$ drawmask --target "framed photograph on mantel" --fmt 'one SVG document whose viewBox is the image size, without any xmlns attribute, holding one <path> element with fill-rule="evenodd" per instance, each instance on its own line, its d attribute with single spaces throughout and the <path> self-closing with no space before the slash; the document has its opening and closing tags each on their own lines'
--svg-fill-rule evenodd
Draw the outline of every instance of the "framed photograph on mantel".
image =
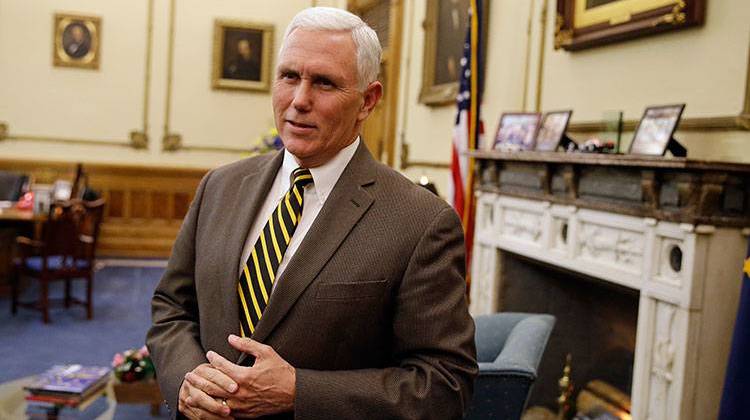
<svg viewBox="0 0 750 420">
<path fill-rule="evenodd" d="M 214 89 L 226 89 L 256 91 L 270 91 L 270 86 L 274 28 L 272 25 L 230 20 L 216 20 L 214 26 L 214 33 L 212 85 Z"/>
<path fill-rule="evenodd" d="M 630 146 L 629 153 L 634 154 L 654 155 L 661 156 L 669 149 L 675 157 L 686 156 L 686 149 L 676 141 L 673 137 L 685 106 L 685 104 L 677 104 L 675 105 L 655 106 L 646 108 L 644 113 L 637 127 L 632 141 Z"/>
<path fill-rule="evenodd" d="M 580 50 L 662 32 L 694 26 L 703 24 L 707 0 L 557 0 L 557 18 L 555 38 L 555 49 L 561 48 L 571 51 Z"/>
<path fill-rule="evenodd" d="M 422 77 L 422 86 L 419 97 L 420 102 L 431 106 L 454 104 L 458 90 L 458 84 L 461 61 L 468 23 L 468 13 L 470 5 L 470 0 L 427 0 L 426 9 L 426 17 L 423 25 L 425 33 L 423 70 Z M 489 0 L 482 0 L 483 21 L 481 22 L 482 32 L 481 36 L 482 51 L 481 56 L 486 57 L 487 26 L 489 11 Z"/>
<path fill-rule="evenodd" d="M 510 152 L 515 151 L 522 151 L 534 150 L 536 136 L 541 118 L 541 113 L 502 113 L 496 133 L 493 148 L 497 150 Z"/>
<path fill-rule="evenodd" d="M 563 139 L 566 138 L 566 130 L 573 110 L 566 111 L 558 111 L 548 112 L 544 114 L 539 130 L 536 137 L 536 141 L 535 150 L 540 151 L 555 151 Z"/>
</svg>

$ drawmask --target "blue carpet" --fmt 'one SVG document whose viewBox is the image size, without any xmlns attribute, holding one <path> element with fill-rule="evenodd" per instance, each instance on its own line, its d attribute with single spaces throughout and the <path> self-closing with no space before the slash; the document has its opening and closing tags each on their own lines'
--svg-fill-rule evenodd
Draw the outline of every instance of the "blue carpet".
<svg viewBox="0 0 750 420">
<path fill-rule="evenodd" d="M 0 298 L 0 383 L 42 372 L 52 365 L 75 363 L 93 365 L 109 366 L 114 354 L 130 348 L 140 348 L 144 343 L 147 330 L 150 324 L 150 301 L 153 291 L 163 272 L 163 268 L 106 267 L 96 273 L 94 283 L 94 318 L 87 321 L 84 306 L 73 306 L 68 309 L 61 307 L 52 309 L 50 313 L 51 324 L 43 324 L 40 312 L 20 307 L 16 316 L 10 314 L 10 298 Z M 137 418 L 148 417 L 148 406 L 117 406 L 116 418 Z M 52 285 L 50 297 L 63 297 L 63 283 Z M 35 281 L 24 292 L 25 300 L 36 295 Z M 83 282 L 74 282 L 73 293 L 77 296 L 83 296 Z"/>
</svg>

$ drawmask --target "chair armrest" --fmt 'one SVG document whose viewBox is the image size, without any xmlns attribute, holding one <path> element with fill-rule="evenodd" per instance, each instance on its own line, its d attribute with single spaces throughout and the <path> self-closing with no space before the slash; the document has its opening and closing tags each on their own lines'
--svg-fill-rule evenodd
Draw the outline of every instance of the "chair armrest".
<svg viewBox="0 0 750 420">
<path fill-rule="evenodd" d="M 550 315 L 532 315 L 519 322 L 510 333 L 503 349 L 494 362 L 485 364 L 488 373 L 503 371 L 528 376 L 535 378 L 540 361 L 556 319 Z"/>
<path fill-rule="evenodd" d="M 16 237 L 16 243 L 20 252 L 20 256 L 23 261 L 32 256 L 35 256 L 40 254 L 45 244 L 41 241 L 31 239 L 23 236 L 18 236 L 20 237 Z"/>
<path fill-rule="evenodd" d="M 16 238 L 16 243 L 21 246 L 24 246 L 36 248 L 40 248 L 44 246 L 44 243 L 41 241 L 31 239 L 26 237 L 20 236 Z"/>
<path fill-rule="evenodd" d="M 479 375 L 483 377 L 500 377 L 504 378 L 517 377 L 531 379 L 531 380 L 535 379 L 535 373 L 530 371 L 525 366 L 505 364 L 494 362 L 491 363 L 487 362 L 479 362 L 478 365 L 479 371 Z"/>
</svg>

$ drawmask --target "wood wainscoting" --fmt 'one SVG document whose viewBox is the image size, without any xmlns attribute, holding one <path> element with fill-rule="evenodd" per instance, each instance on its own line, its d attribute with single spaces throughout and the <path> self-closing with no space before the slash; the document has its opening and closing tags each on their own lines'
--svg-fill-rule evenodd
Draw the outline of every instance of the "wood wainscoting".
<svg viewBox="0 0 750 420">
<path fill-rule="evenodd" d="M 83 168 L 88 177 L 89 187 L 102 195 L 107 201 L 97 251 L 99 257 L 165 258 L 169 256 L 174 241 L 200 181 L 208 169 L 195 169 L 83 163 Z M 74 181 L 76 162 L 54 162 L 7 160 L 0 159 L 0 169 L 29 174 L 36 184 L 51 184 L 58 179 Z"/>
</svg>

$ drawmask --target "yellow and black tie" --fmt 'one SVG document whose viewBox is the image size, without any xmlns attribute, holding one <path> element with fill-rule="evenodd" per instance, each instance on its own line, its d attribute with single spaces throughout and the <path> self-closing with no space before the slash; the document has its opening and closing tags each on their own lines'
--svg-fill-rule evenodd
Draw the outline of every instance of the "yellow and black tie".
<svg viewBox="0 0 750 420">
<path fill-rule="evenodd" d="M 297 168 L 291 174 L 291 186 L 274 211 L 265 225 L 248 258 L 240 274 L 238 285 L 240 312 L 240 332 L 243 337 L 248 337 L 253 334 L 267 305 L 275 279 L 275 275 L 301 216 L 303 204 L 304 187 L 314 181 L 309 169 Z"/>
</svg>

